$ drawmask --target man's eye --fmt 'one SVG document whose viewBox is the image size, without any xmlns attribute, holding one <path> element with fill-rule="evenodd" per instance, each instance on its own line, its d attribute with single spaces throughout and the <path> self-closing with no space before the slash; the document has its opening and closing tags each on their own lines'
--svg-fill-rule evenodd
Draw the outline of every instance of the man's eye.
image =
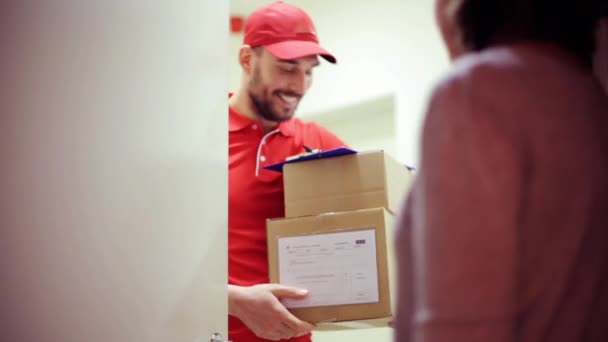
<svg viewBox="0 0 608 342">
<path fill-rule="evenodd" d="M 293 73 L 295 69 L 291 68 L 279 67 L 280 70 L 285 73 Z"/>
</svg>

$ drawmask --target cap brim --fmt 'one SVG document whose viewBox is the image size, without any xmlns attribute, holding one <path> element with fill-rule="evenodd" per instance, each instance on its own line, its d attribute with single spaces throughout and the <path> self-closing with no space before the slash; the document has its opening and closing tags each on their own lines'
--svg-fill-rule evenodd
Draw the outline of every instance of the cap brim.
<svg viewBox="0 0 608 342">
<path fill-rule="evenodd" d="M 281 59 L 291 60 L 315 55 L 319 55 L 329 62 L 335 64 L 337 61 L 335 57 L 317 43 L 309 41 L 286 41 L 267 45 L 262 46 L 274 56 Z"/>
</svg>

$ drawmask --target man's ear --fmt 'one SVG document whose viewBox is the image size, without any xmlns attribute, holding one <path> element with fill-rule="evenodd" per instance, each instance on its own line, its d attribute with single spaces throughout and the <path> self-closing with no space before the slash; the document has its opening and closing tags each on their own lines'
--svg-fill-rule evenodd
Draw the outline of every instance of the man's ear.
<svg viewBox="0 0 608 342">
<path fill-rule="evenodd" d="M 247 45 L 243 45 L 239 50 L 239 63 L 246 74 L 251 74 L 253 67 L 253 61 L 255 57 L 255 52 L 251 46 Z"/>
</svg>

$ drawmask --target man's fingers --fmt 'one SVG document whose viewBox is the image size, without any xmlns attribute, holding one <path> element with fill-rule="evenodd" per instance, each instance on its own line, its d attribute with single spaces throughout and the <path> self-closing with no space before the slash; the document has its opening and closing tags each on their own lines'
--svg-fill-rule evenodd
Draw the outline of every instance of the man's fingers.
<svg viewBox="0 0 608 342">
<path fill-rule="evenodd" d="M 285 286 L 278 284 L 262 284 L 254 286 L 237 288 L 242 292 L 233 292 L 233 297 L 241 301 L 234 301 L 232 308 L 233 313 L 258 336 L 270 340 L 277 340 L 290 338 L 304 335 L 312 330 L 313 326 L 300 320 L 290 313 L 281 302 L 279 298 L 284 297 L 301 299 L 307 295 L 307 291 L 302 289 Z M 241 294 L 237 297 L 235 294 Z"/>
<path fill-rule="evenodd" d="M 284 307 L 282 311 L 283 313 L 283 323 L 298 334 L 298 335 L 302 335 L 307 333 L 311 331 L 314 327 L 314 326 L 307 322 L 301 320 L 296 317 L 285 308 Z"/>
<path fill-rule="evenodd" d="M 300 299 L 305 297 L 308 295 L 308 291 L 304 289 L 294 288 L 276 284 L 272 284 L 271 291 L 276 297 L 281 298 L 286 297 L 284 298 L 289 298 Z"/>
<path fill-rule="evenodd" d="M 293 328 L 294 327 L 287 324 L 289 323 L 283 322 L 284 325 L 289 328 L 292 333 L 291 337 L 289 338 L 294 338 L 302 336 L 311 333 L 312 330 L 315 326 L 305 322 L 303 322 L 307 324 L 306 325 L 304 329 L 297 330 Z"/>
<path fill-rule="evenodd" d="M 300 336 L 300 332 L 299 331 L 295 329 L 286 322 L 282 320 L 281 325 L 284 327 L 281 329 L 281 333 L 282 333 L 284 337 L 282 338 L 292 338 L 298 336 Z"/>
<path fill-rule="evenodd" d="M 294 331 L 288 326 L 283 323 L 281 323 L 279 327 L 274 329 L 273 331 L 268 333 L 259 335 L 261 337 L 271 340 L 276 340 L 289 339 L 293 337 L 297 336 L 296 332 Z"/>
<path fill-rule="evenodd" d="M 298 327 L 294 327 L 293 324 L 283 321 L 282 324 L 290 331 L 291 337 L 296 337 L 304 335 L 310 332 L 310 331 L 307 330 L 303 330 Z"/>
</svg>

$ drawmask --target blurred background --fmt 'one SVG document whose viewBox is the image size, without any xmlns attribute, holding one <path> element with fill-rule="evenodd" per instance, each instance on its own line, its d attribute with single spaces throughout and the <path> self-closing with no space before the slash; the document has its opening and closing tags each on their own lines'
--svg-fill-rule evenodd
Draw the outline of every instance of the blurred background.
<svg viewBox="0 0 608 342">
<path fill-rule="evenodd" d="M 294 0 L 289 2 L 301 7 L 309 13 L 315 23 L 321 44 L 336 56 L 339 64 L 333 65 L 322 60 L 321 67 L 315 70 L 312 86 L 300 105 L 297 115 L 306 120 L 316 121 L 334 132 L 357 150 L 382 149 L 403 163 L 416 166 L 418 158 L 418 136 L 427 97 L 433 85 L 448 65 L 448 59 L 434 21 L 433 0 L 393 0 L 359 1 L 335 0 L 330 1 Z M 239 86 L 241 69 L 237 61 L 238 51 L 243 42 L 242 22 L 253 9 L 269 2 L 265 0 L 230 0 L 231 25 L 229 48 L 229 89 L 234 90 Z"/>
</svg>

